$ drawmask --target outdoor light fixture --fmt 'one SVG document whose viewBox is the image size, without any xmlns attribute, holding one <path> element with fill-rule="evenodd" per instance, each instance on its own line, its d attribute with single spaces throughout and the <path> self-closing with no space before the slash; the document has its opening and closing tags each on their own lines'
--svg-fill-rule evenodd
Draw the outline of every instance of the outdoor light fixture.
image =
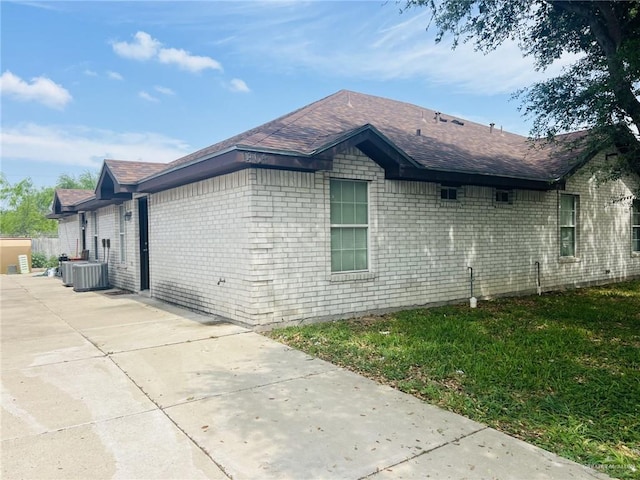
<svg viewBox="0 0 640 480">
<path fill-rule="evenodd" d="M 127 211 L 124 216 L 125 220 L 127 220 L 127 221 L 131 220 L 132 216 L 132 211 Z"/>
</svg>

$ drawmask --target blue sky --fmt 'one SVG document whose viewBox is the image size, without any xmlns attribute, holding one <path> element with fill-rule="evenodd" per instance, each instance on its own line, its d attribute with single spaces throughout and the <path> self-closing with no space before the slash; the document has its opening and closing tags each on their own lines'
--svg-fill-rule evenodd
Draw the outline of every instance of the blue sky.
<svg viewBox="0 0 640 480">
<path fill-rule="evenodd" d="M 409 102 L 473 121 L 495 124 L 515 133 L 527 134 L 531 125 L 520 116 L 517 100 L 510 100 L 511 93 L 560 70 L 562 60 L 547 73 L 535 72 L 532 59 L 522 57 L 516 44 L 508 43 L 486 57 L 465 43 L 452 52 L 450 42 L 435 45 L 433 31 L 426 31 L 429 19 L 424 9 L 400 13 L 400 5 L 392 1 L 163 2 L 26 2 L 1 1 L 0 5 L 1 25 L 1 167 L 11 184 L 29 176 L 37 186 L 53 186 L 60 174 L 77 175 L 86 170 L 98 171 L 104 158 L 142 161 L 167 162 L 256 126 L 343 89 L 347 89 Z"/>
</svg>

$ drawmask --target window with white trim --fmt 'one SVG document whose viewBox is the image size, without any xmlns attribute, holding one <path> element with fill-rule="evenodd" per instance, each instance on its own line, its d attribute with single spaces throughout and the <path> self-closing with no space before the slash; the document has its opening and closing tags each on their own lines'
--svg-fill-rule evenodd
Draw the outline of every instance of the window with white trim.
<svg viewBox="0 0 640 480">
<path fill-rule="evenodd" d="M 560 257 L 576 257 L 577 204 L 577 196 L 568 194 L 560 194 L 559 215 L 560 237 Z"/>
<path fill-rule="evenodd" d="M 119 226 L 120 260 L 121 264 L 126 262 L 125 227 L 126 229 L 125 220 L 125 209 L 124 205 L 119 205 Z"/>
<path fill-rule="evenodd" d="M 92 212 L 92 225 L 93 241 L 94 259 L 97 260 L 99 259 L 98 236 L 98 225 L 97 212 L 93 211 L 95 212 Z"/>
<path fill-rule="evenodd" d="M 634 199 L 632 205 L 632 251 L 635 253 L 640 253 L 640 199 Z"/>
<path fill-rule="evenodd" d="M 331 272 L 367 271 L 368 267 L 368 184 L 364 181 L 330 179 L 330 213 L 331 235 Z"/>
</svg>

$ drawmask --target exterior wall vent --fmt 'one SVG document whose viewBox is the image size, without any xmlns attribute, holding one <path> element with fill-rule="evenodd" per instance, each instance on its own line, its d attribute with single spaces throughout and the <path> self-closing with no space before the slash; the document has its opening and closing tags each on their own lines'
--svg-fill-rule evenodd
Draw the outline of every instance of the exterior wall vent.
<svg viewBox="0 0 640 480">
<path fill-rule="evenodd" d="M 107 289 L 109 288 L 108 268 L 108 263 L 99 262 L 101 263 L 89 263 L 77 264 L 73 266 L 73 281 L 74 291 L 81 292 L 96 290 Z"/>
</svg>

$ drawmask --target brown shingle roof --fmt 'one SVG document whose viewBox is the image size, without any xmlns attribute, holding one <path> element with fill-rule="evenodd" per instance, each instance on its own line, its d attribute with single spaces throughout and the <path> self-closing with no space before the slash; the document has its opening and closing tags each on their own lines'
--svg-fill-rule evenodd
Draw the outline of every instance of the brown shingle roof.
<svg viewBox="0 0 640 480">
<path fill-rule="evenodd" d="M 104 161 L 111 173 L 115 176 L 115 180 L 120 184 L 134 184 L 146 177 L 159 172 L 167 168 L 167 163 L 160 163 L 142 162 L 108 159 Z"/>
<path fill-rule="evenodd" d="M 90 199 L 95 196 L 93 190 L 75 189 L 56 189 L 55 193 L 62 207 L 71 206 L 75 205 L 82 202 Z"/>
<path fill-rule="evenodd" d="M 427 169 L 476 174 L 543 180 L 556 180 L 570 170 L 575 156 L 563 151 L 559 147 L 540 146 L 534 149 L 532 142 L 525 137 L 496 129 L 443 114 L 438 118 L 433 110 L 402 102 L 349 91 L 342 90 L 332 95 L 272 121 L 176 160 L 167 165 L 168 169 L 175 168 L 234 147 L 252 149 L 261 149 L 294 154 L 311 155 L 347 133 L 369 123 L 418 164 Z"/>
</svg>

